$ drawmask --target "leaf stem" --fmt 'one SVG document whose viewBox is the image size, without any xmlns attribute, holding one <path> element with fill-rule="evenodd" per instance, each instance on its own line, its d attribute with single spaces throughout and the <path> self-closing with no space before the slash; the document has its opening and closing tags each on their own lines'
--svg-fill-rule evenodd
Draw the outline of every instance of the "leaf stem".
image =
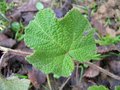
<svg viewBox="0 0 120 90">
<path fill-rule="evenodd" d="M 84 70 L 83 66 L 78 67 L 81 69 L 79 82 L 81 82 L 83 77 Z"/>
<path fill-rule="evenodd" d="M 49 90 L 53 90 L 52 89 L 50 81 L 49 75 L 47 73 L 47 81 L 49 88 Z"/>
</svg>

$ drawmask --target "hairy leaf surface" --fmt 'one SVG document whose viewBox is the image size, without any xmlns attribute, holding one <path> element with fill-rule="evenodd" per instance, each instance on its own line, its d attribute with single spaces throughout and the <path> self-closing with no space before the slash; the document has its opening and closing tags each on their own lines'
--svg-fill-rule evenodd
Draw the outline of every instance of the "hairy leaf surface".
<svg viewBox="0 0 120 90">
<path fill-rule="evenodd" d="M 18 79 L 17 77 L 13 76 L 6 79 L 1 77 L 0 75 L 0 90 L 28 90 L 30 82 L 29 80 L 25 79 Z"/>
<path fill-rule="evenodd" d="M 34 20 L 30 22 L 30 23 L 26 29 L 25 34 L 25 41 L 28 46 L 33 49 L 34 49 L 34 54 L 28 57 L 27 56 L 28 61 L 34 65 L 34 66 L 43 71 L 46 73 L 54 73 L 55 75 L 62 76 L 69 76 L 73 70 L 74 68 L 74 61 L 72 60 L 77 60 L 81 62 L 84 62 L 89 60 L 93 58 L 95 53 L 96 53 L 96 48 L 95 44 L 94 37 L 93 38 L 94 31 L 91 27 L 87 19 L 83 17 L 79 11 L 80 10 L 74 9 L 70 10 L 64 18 L 58 19 L 56 18 L 54 12 L 50 9 L 45 9 L 38 12 Z"/>
<path fill-rule="evenodd" d="M 108 90 L 108 88 L 106 88 L 106 87 L 101 85 L 99 86 L 94 85 L 90 87 L 89 86 L 88 90 Z"/>
</svg>

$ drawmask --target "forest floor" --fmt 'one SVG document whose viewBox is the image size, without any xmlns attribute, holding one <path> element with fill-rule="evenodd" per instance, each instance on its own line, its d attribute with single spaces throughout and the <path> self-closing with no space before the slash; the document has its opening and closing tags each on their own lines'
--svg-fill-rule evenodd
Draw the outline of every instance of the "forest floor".
<svg viewBox="0 0 120 90">
<path fill-rule="evenodd" d="M 89 67 L 84 66 L 82 63 L 78 64 L 72 74 L 69 78 L 61 77 L 58 79 L 54 78 L 52 74 L 49 75 L 49 79 L 52 89 L 53 90 L 59 90 L 59 86 L 60 88 L 64 88 L 60 90 L 87 90 L 88 87 L 94 85 L 103 85 L 109 89 L 110 90 L 115 90 L 115 86 L 119 86 L 120 84 L 120 53 L 119 55 L 120 49 L 120 36 L 119 38 L 120 32 L 120 0 L 39 0 L 6 0 L 6 5 L 1 4 L 1 0 L 0 3 L 0 35 L 0 46 L 7 48 L 11 48 L 13 50 L 19 50 L 27 52 L 32 52 L 32 50 L 28 47 L 26 45 L 23 39 L 24 31 L 25 28 L 34 17 L 38 10 L 36 7 L 36 3 L 40 2 L 43 4 L 44 8 L 48 7 L 53 9 L 56 15 L 56 17 L 61 18 L 72 8 L 78 8 L 83 15 L 88 19 L 93 27 L 96 28 L 95 36 L 97 48 L 97 52 L 102 56 L 100 60 L 98 61 L 90 61 L 95 64 L 91 65 L 88 62 L 89 66 Z M 45 74 L 38 70 L 30 64 L 25 60 L 25 56 L 18 55 L 14 53 L 8 52 L 9 53 L 4 53 L 3 54 L 4 50 L 0 50 L 0 55 L 2 62 L 0 60 L 0 65 L 1 73 L 3 76 L 8 77 L 12 75 L 13 74 L 18 74 L 28 78 L 31 82 L 31 86 L 29 90 L 49 90 L 49 87 L 48 80 Z M 15 27 L 11 29 L 11 25 L 15 25 Z M 20 31 L 14 31 L 18 29 Z M 7 4 L 7 9 L 6 7 Z"/>
</svg>

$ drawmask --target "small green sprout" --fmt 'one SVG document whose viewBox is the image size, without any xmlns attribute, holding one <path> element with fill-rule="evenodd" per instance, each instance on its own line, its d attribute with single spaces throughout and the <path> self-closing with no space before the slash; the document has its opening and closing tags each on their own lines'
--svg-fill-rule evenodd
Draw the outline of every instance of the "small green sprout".
<svg viewBox="0 0 120 90">
<path fill-rule="evenodd" d="M 28 76 L 19 74 L 14 74 L 19 78 L 24 79 L 28 79 Z"/>
<path fill-rule="evenodd" d="M 0 13 L 0 31 L 2 31 L 7 28 L 9 27 L 10 22 L 9 21 L 4 14 Z"/>
<path fill-rule="evenodd" d="M 36 5 L 36 8 L 39 10 L 43 9 L 44 7 L 42 3 L 40 2 L 39 1 Z"/>
<path fill-rule="evenodd" d="M 24 31 L 24 27 L 22 23 L 14 22 L 11 24 L 11 29 L 15 34 L 15 39 L 17 39 L 19 41 L 23 40 L 24 37 L 23 33 Z"/>
<path fill-rule="evenodd" d="M 21 28 L 19 23 L 18 22 L 14 22 L 11 24 L 11 28 L 13 32 L 18 32 L 20 29 Z"/>
<path fill-rule="evenodd" d="M 99 40 L 95 40 L 97 44 L 102 45 L 108 45 L 115 44 L 119 42 L 120 42 L 120 36 L 112 37 L 109 35 L 104 36 L 106 37 L 100 37 L 100 39 Z"/>
</svg>

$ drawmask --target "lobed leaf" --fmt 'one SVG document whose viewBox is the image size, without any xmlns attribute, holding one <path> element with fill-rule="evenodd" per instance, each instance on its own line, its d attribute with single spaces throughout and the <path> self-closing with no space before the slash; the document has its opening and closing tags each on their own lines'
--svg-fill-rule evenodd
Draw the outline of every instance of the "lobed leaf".
<svg viewBox="0 0 120 90">
<path fill-rule="evenodd" d="M 60 19 L 56 18 L 54 12 L 50 9 L 43 9 L 38 12 L 34 20 L 30 22 L 25 31 L 25 41 L 28 46 L 33 49 L 34 49 L 34 51 L 33 55 L 27 57 L 28 61 L 32 64 L 37 68 L 43 71 L 48 74 L 49 73 L 53 73 L 58 76 L 68 76 L 70 75 L 74 68 L 74 60 L 79 60 L 77 61 L 83 62 L 88 61 L 93 58 L 96 52 L 96 47 L 93 35 L 94 34 L 94 30 L 93 29 L 90 25 L 88 21 L 77 9 L 73 9 L 68 12 L 66 16 Z"/>
</svg>

